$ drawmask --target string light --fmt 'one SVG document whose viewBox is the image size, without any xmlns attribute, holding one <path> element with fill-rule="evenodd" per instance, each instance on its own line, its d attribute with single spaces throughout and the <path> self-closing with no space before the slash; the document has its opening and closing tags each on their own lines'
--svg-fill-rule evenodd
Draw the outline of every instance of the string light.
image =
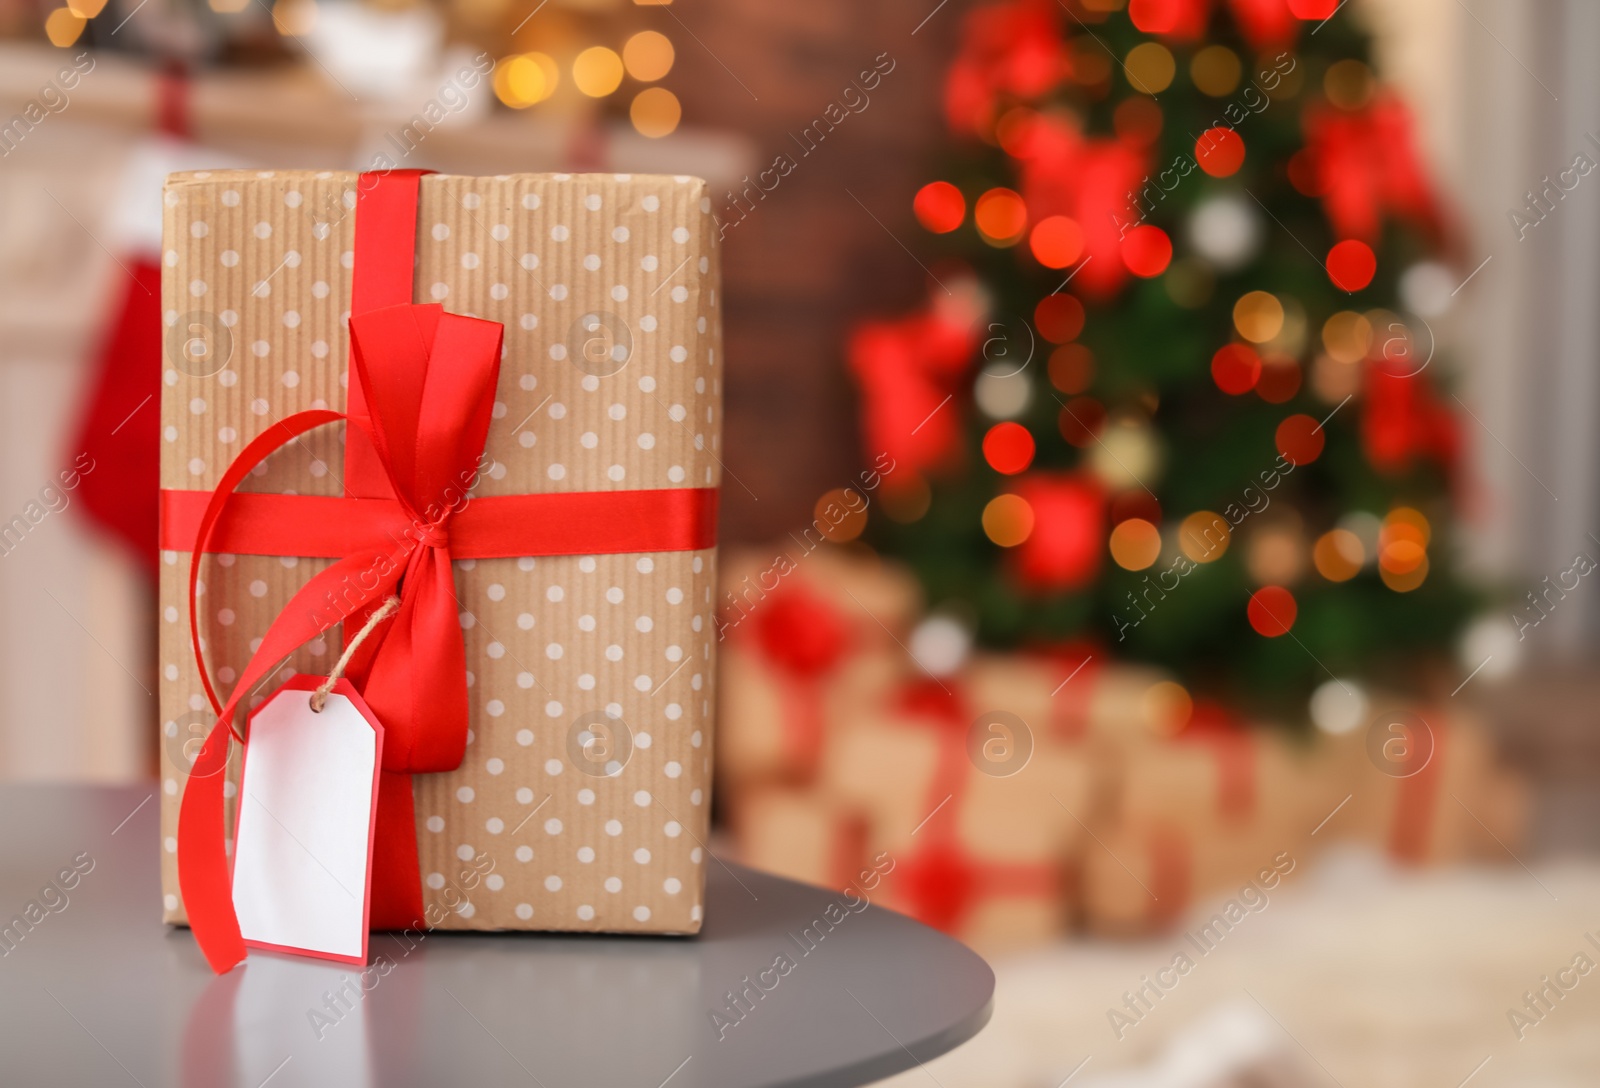
<svg viewBox="0 0 1600 1088">
<path fill-rule="evenodd" d="M 1114 561 L 1122 568 L 1132 571 L 1144 570 L 1154 564 L 1160 556 L 1161 542 L 1159 531 L 1152 523 L 1142 518 L 1130 518 L 1119 523 L 1112 531 L 1109 541 L 1109 550 Z"/>
<path fill-rule="evenodd" d="M 916 195 L 913 202 L 913 213 L 924 228 L 933 233 L 939 234 L 948 233 L 958 228 L 965 218 L 965 201 L 959 189 L 947 181 L 934 181 L 923 186 Z"/>
<path fill-rule="evenodd" d="M 51 12 L 45 22 L 45 33 L 50 42 L 57 47 L 65 48 L 75 44 L 86 25 L 86 20 L 65 6 Z"/>
<path fill-rule="evenodd" d="M 681 106 L 676 96 L 669 90 L 659 87 L 651 87 L 643 90 L 634 98 L 630 107 L 630 119 L 637 132 L 647 137 L 656 138 L 666 136 L 676 129 L 681 119 Z"/>
<path fill-rule="evenodd" d="M 1289 590 L 1280 586 L 1265 586 L 1253 593 L 1247 607 L 1247 618 L 1252 628 L 1263 637 L 1273 638 L 1286 634 L 1292 629 L 1297 617 L 1298 608 L 1296 600 Z"/>
<path fill-rule="evenodd" d="M 1265 343 L 1275 338 L 1282 329 L 1284 321 L 1284 308 L 1279 299 L 1269 292 L 1256 290 L 1241 296 L 1234 305 L 1233 315 L 1235 327 L 1243 338 L 1254 343 Z"/>
<path fill-rule="evenodd" d="M 591 46 L 581 52 L 574 58 L 571 71 L 574 83 L 580 92 L 590 97 L 604 97 L 614 92 L 620 84 L 625 71 L 623 62 L 616 52 L 604 46 Z"/>
<path fill-rule="evenodd" d="M 1033 531 L 1035 517 L 1031 505 L 1018 495 L 1006 493 L 995 497 L 986 505 L 982 515 L 982 526 L 987 537 L 994 543 L 1002 547 L 1014 547 L 1026 541 Z"/>
<path fill-rule="evenodd" d="M 1184 519 L 1180 526 L 1178 540 L 1180 548 L 1189 559 L 1199 563 L 1209 563 L 1221 558 L 1226 552 L 1231 542 L 1231 530 L 1226 520 L 1212 511 L 1197 511 Z"/>
<path fill-rule="evenodd" d="M 1083 230 L 1076 220 L 1066 216 L 1057 215 L 1045 218 L 1035 225 L 1030 235 L 1029 244 L 1034 257 L 1047 268 L 1060 269 L 1074 264 L 1082 257 L 1085 243 Z"/>
<path fill-rule="evenodd" d="M 1374 277 L 1377 265 L 1376 258 L 1372 250 L 1366 243 L 1356 239 L 1348 239 L 1335 244 L 1329 251 L 1326 263 L 1326 270 L 1334 286 L 1347 292 L 1359 291 L 1369 285 Z"/>
<path fill-rule="evenodd" d="M 980 196 L 976 203 L 974 213 L 975 224 L 984 240 L 993 246 L 1002 247 L 1013 245 L 1020 239 L 1027 225 L 1027 208 L 1020 195 L 1007 188 L 997 187 L 989 190 Z"/>
<path fill-rule="evenodd" d="M 494 71 L 493 82 L 496 95 L 505 105 L 518 109 L 526 108 L 546 99 L 554 92 L 559 78 L 559 71 L 553 59 L 542 53 L 530 53 L 502 59 Z"/>
<path fill-rule="evenodd" d="M 670 72 L 675 60 L 675 51 L 670 39 L 657 31 L 646 30 L 635 34 L 624 44 L 622 55 L 623 63 L 629 75 L 642 82 L 652 82 L 663 78 Z"/>
<path fill-rule="evenodd" d="M 1176 66 L 1172 53 L 1160 42 L 1145 42 L 1131 49 L 1123 61 L 1130 86 L 1143 94 L 1156 95 L 1167 89 L 1171 84 L 1176 72 Z"/>
</svg>

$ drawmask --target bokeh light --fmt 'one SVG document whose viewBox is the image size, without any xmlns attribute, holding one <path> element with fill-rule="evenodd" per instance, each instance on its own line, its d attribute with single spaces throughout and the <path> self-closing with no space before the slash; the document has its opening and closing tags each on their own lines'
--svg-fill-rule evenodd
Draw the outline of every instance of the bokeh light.
<svg viewBox="0 0 1600 1088">
<path fill-rule="evenodd" d="M 1337 528 L 1325 533 L 1319 538 L 1313 549 L 1313 562 L 1319 574 L 1328 581 L 1337 583 L 1347 581 L 1360 572 L 1365 560 L 1364 550 L 1360 539 L 1350 530 Z"/>
<path fill-rule="evenodd" d="M 1242 74 L 1242 64 L 1237 54 L 1225 46 L 1212 45 L 1199 50 L 1191 60 L 1190 73 L 1192 81 L 1201 92 L 1211 97 L 1224 97 L 1233 93 L 1239 82 Z"/>
<path fill-rule="evenodd" d="M 68 8 L 62 7 L 51 12 L 45 22 L 45 33 L 52 45 L 63 48 L 70 46 L 77 41 L 86 24 L 86 20 Z"/>
<path fill-rule="evenodd" d="M 837 488 L 824 493 L 817 501 L 814 508 L 814 524 L 827 539 L 835 543 L 844 543 L 858 538 L 866 527 L 868 519 L 868 507 L 864 496 L 850 489 Z"/>
<path fill-rule="evenodd" d="M 1056 269 L 1065 268 L 1075 263 L 1081 258 L 1084 248 L 1084 233 L 1077 221 L 1067 216 L 1056 215 L 1045 218 L 1036 224 L 1030 235 L 1029 245 L 1034 257 L 1045 267 Z"/>
<path fill-rule="evenodd" d="M 982 442 L 982 449 L 985 460 L 995 471 L 1007 475 L 1016 475 L 1026 470 L 1032 463 L 1036 449 L 1034 437 L 1027 428 L 1015 422 L 1000 422 L 990 428 Z"/>
<path fill-rule="evenodd" d="M 1176 65 L 1171 51 L 1159 42 L 1144 42 L 1130 50 L 1124 60 L 1124 67 L 1130 86 L 1142 94 L 1156 95 L 1167 89 L 1172 83 L 1176 70 Z"/>
<path fill-rule="evenodd" d="M 559 81 L 559 71 L 553 59 L 542 53 L 530 53 L 501 59 L 495 70 L 493 79 L 495 94 L 505 105 L 519 109 L 528 107 L 550 97 Z"/>
<path fill-rule="evenodd" d="M 1231 530 L 1226 519 L 1211 511 L 1197 511 L 1184 519 L 1179 527 L 1178 540 L 1180 548 L 1188 558 L 1198 563 L 1208 563 L 1223 557 L 1231 542 Z"/>
<path fill-rule="evenodd" d="M 1109 542 L 1111 556 L 1118 566 L 1131 571 L 1143 570 L 1154 564 L 1160 556 L 1161 542 L 1159 531 L 1155 525 L 1141 518 L 1130 518 L 1119 523 L 1112 531 Z"/>
<path fill-rule="evenodd" d="M 1325 433 L 1318 420 L 1306 414 L 1296 414 L 1287 418 L 1280 423 L 1275 432 L 1276 447 L 1283 456 L 1297 468 L 1316 460 L 1325 447 Z"/>
<path fill-rule="evenodd" d="M 574 59 L 572 65 L 572 77 L 575 85 L 581 93 L 590 97 L 603 97 L 614 92 L 620 84 L 625 71 L 623 62 L 616 52 L 604 46 L 592 46 L 579 53 Z"/>
<path fill-rule="evenodd" d="M 982 523 L 985 534 L 994 543 L 1002 547 L 1014 547 L 1026 541 L 1032 532 L 1035 518 L 1032 508 L 1027 501 L 1015 494 L 1006 493 L 995 497 L 986 505 L 982 515 Z"/>
<path fill-rule="evenodd" d="M 1235 302 L 1233 313 L 1235 327 L 1243 338 L 1253 343 L 1264 343 L 1278 336 L 1284 325 L 1284 308 L 1279 299 L 1269 292 L 1257 290 L 1246 293 Z"/>
<path fill-rule="evenodd" d="M 658 138 L 668 135 L 676 129 L 681 119 L 681 107 L 678 99 L 671 91 L 660 87 L 651 87 L 643 90 L 635 96 L 630 106 L 630 119 L 636 131 L 647 137 Z"/>
<path fill-rule="evenodd" d="M 1361 290 L 1370 284 L 1376 272 L 1376 256 L 1366 243 L 1356 239 L 1348 239 L 1335 244 L 1329 251 L 1326 263 L 1326 268 L 1331 282 L 1339 289 L 1348 292 Z"/>
<path fill-rule="evenodd" d="M 1063 344 L 1073 340 L 1083 331 L 1086 318 L 1084 305 L 1074 296 L 1065 293 L 1047 296 L 1037 304 L 1034 313 L 1035 327 L 1041 337 L 1054 344 Z"/>
<path fill-rule="evenodd" d="M 1324 347 L 1330 357 L 1341 363 L 1354 363 L 1364 359 L 1370 350 L 1373 338 L 1373 330 L 1370 322 L 1364 315 L 1351 311 L 1341 311 L 1328 318 L 1323 327 L 1322 338 Z"/>
<path fill-rule="evenodd" d="M 1238 133 L 1227 127 L 1215 127 L 1199 135 L 1195 145 L 1195 158 L 1197 163 L 1206 174 L 1219 178 L 1229 177 L 1239 170 L 1245 159 L 1245 143 Z"/>
<path fill-rule="evenodd" d="M 974 207 L 974 221 L 981 235 L 990 245 L 1005 246 L 1015 244 L 1022 236 L 1027 224 L 1027 213 L 1026 206 L 1020 195 L 1007 188 L 997 187 L 989 190 L 979 197 Z"/>
<path fill-rule="evenodd" d="M 923 186 L 916 194 L 913 204 L 914 214 L 923 227 L 933 233 L 947 233 L 958 228 L 965 218 L 965 201 L 959 189 L 947 181 L 934 181 Z"/>
<path fill-rule="evenodd" d="M 1279 353 L 1272 353 L 1262 357 L 1262 365 L 1259 377 L 1255 385 L 1255 391 L 1266 403 L 1281 404 L 1291 400 L 1299 390 L 1302 382 L 1302 374 L 1300 366 L 1292 356 Z"/>
<path fill-rule="evenodd" d="M 1083 345 L 1073 343 L 1057 347 L 1051 354 L 1048 365 L 1048 373 L 1051 384 L 1059 391 L 1072 395 L 1084 392 L 1093 383 L 1095 372 L 1095 362 L 1093 352 Z"/>
<path fill-rule="evenodd" d="M 1247 607 L 1248 622 L 1259 635 L 1270 638 L 1287 634 L 1292 628 L 1297 618 L 1298 606 L 1293 594 L 1286 588 L 1279 586 L 1264 586 L 1253 593 Z"/>
<path fill-rule="evenodd" d="M 1227 344 L 1212 355 L 1211 374 L 1218 388 L 1231 395 L 1241 395 L 1249 392 L 1256 386 L 1262 371 L 1261 357 L 1249 346 L 1241 344 Z"/>
<path fill-rule="evenodd" d="M 624 44 L 622 55 L 623 63 L 629 75 L 642 82 L 651 82 L 661 79 L 669 73 L 675 60 L 675 51 L 670 39 L 657 31 L 646 30 L 635 34 Z"/>
<path fill-rule="evenodd" d="M 1155 683 L 1146 690 L 1142 700 L 1145 720 L 1153 731 L 1162 736 L 1174 736 L 1187 727 L 1193 716 L 1194 706 L 1192 697 L 1182 685 L 1174 681 L 1167 680 Z"/>
<path fill-rule="evenodd" d="M 1172 259 L 1172 244 L 1168 235 L 1161 229 L 1152 225 L 1145 224 L 1136 227 L 1129 231 L 1122 241 L 1121 251 L 1125 265 L 1131 273 L 1142 278 L 1153 278 L 1166 270 Z"/>
<path fill-rule="evenodd" d="M 1062 408 L 1058 416 L 1058 427 L 1064 439 L 1075 448 L 1086 448 L 1094 444 L 1106 421 L 1107 411 L 1098 399 L 1087 396 L 1078 396 L 1067 402 Z"/>
</svg>

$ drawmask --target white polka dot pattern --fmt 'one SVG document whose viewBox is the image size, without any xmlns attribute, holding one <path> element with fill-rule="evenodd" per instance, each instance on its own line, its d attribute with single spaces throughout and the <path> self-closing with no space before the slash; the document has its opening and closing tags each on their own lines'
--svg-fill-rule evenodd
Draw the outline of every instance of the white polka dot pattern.
<svg viewBox="0 0 1600 1088">
<path fill-rule="evenodd" d="M 468 667 L 471 732 L 458 770 L 413 778 L 424 897 L 442 928 L 694 932 L 700 925 L 711 754 L 709 736 L 714 666 L 715 552 L 458 560 L 455 574 Z M 699 180 L 644 176 L 560 175 L 466 178 L 433 175 L 422 179 L 415 298 L 505 325 L 505 350 L 478 495 L 716 486 L 719 482 L 721 364 L 715 236 Z M 356 174 L 234 171 L 174 176 L 167 191 L 163 300 L 169 345 L 202 335 L 218 350 L 200 360 L 169 350 L 163 387 L 162 487 L 210 489 L 242 447 L 284 415 L 345 404 Z M 271 620 L 328 559 L 210 555 L 202 562 L 201 632 L 214 678 L 226 692 Z M 175 837 L 187 756 L 210 721 L 187 635 L 187 554 L 165 553 L 161 567 L 162 757 L 163 840 Z M 306 495 L 342 494 L 343 434 L 324 427 L 273 455 L 240 489 Z M 337 628 L 294 654 L 279 675 L 326 671 L 341 644 Z M 183 920 L 174 854 L 162 851 L 166 919 Z"/>
</svg>

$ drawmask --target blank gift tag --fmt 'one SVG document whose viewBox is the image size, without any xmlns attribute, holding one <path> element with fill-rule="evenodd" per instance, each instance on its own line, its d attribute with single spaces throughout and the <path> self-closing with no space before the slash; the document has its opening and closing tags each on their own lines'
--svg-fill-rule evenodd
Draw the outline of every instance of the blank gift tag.
<svg viewBox="0 0 1600 1088">
<path fill-rule="evenodd" d="M 292 677 L 252 713 L 241 774 L 232 893 L 243 939 L 252 946 L 355 963 L 366 962 L 373 841 L 383 730 L 348 680 L 338 680 L 320 713 L 310 709 L 310 694 L 322 682 L 319 676 Z"/>
</svg>

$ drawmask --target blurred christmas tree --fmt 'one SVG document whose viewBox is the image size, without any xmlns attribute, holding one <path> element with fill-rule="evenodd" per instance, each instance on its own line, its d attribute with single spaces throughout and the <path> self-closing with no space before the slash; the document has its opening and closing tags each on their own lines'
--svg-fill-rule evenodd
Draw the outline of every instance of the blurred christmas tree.
<svg viewBox="0 0 1600 1088">
<path fill-rule="evenodd" d="M 1197 694 L 1303 717 L 1306 695 L 1319 686 L 1415 681 L 1444 656 L 1473 602 L 1451 570 L 1452 491 L 1458 491 L 1459 427 L 1439 395 L 1430 319 L 1448 308 L 1457 276 L 1442 262 L 1446 219 L 1421 165 L 1407 110 L 1371 69 L 1368 39 L 1347 7 L 1334 0 L 1016 0 L 970 10 L 945 84 L 944 109 L 955 147 L 946 171 L 916 194 L 914 213 L 945 254 L 929 261 L 931 302 L 923 313 L 859 326 L 850 342 L 868 452 L 896 458 L 868 539 L 915 566 L 935 606 L 966 613 L 981 642 L 997 646 L 1089 645 L 1108 655 L 1171 666 Z"/>
</svg>

